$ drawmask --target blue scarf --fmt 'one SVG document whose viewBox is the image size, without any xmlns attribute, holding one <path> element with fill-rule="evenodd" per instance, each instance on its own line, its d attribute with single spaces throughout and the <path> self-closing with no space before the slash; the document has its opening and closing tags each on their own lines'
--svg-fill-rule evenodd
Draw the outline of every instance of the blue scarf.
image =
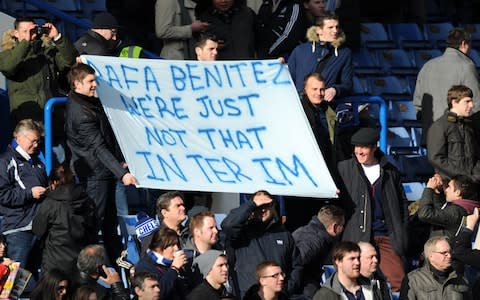
<svg viewBox="0 0 480 300">
<path fill-rule="evenodd" d="M 170 267 L 174 260 L 168 259 L 157 253 L 153 251 L 149 250 L 147 250 L 147 255 L 157 264 L 162 265 L 168 267 Z"/>
</svg>

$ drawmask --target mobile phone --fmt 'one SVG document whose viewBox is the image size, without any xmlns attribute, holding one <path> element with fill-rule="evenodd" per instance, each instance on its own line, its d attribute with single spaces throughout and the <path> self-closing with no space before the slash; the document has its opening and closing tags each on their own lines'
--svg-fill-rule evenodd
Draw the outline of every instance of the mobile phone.
<svg viewBox="0 0 480 300">
<path fill-rule="evenodd" d="M 195 257 L 196 255 L 196 251 L 193 249 L 183 249 L 183 251 L 185 255 L 189 260 Z"/>
<path fill-rule="evenodd" d="M 101 277 L 106 278 L 107 278 L 107 275 L 103 269 L 102 265 L 98 266 L 97 267 L 97 272 Z"/>
</svg>

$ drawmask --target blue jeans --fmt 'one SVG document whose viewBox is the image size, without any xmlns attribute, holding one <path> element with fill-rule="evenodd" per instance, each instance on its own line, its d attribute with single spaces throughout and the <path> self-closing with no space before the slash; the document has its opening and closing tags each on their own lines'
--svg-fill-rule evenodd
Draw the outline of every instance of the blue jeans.
<svg viewBox="0 0 480 300">
<path fill-rule="evenodd" d="M 20 262 L 22 268 L 25 268 L 27 263 L 30 251 L 35 241 L 35 235 L 30 231 L 21 231 L 13 233 L 6 235 L 7 249 L 7 253 L 6 257 L 7 257 L 15 261 Z"/>
<path fill-rule="evenodd" d="M 128 207 L 127 196 L 126 187 L 121 180 L 117 180 L 116 182 L 115 193 L 115 199 L 117 212 L 117 216 L 128 215 Z"/>
</svg>

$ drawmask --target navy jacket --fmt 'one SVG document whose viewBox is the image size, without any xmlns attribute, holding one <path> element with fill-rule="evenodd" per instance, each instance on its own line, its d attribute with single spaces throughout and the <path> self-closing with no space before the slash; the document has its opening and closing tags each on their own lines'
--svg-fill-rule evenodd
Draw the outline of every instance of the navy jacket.
<svg viewBox="0 0 480 300">
<path fill-rule="evenodd" d="M 0 157 L 0 213 L 3 217 L 0 232 L 3 232 L 24 227 L 30 224 L 37 210 L 40 200 L 36 200 L 32 196 L 31 188 L 35 186 L 40 186 L 47 187 L 48 181 L 44 165 L 36 155 L 31 155 L 32 161 L 28 161 L 9 144 L 7 149 Z"/>
<path fill-rule="evenodd" d="M 278 263 L 287 276 L 285 284 L 289 293 L 293 293 L 299 290 L 299 286 L 301 282 L 301 277 L 302 269 L 299 258 L 298 250 L 290 233 L 274 218 L 267 224 L 256 222 L 251 222 L 249 219 L 256 206 L 253 201 L 247 201 L 239 207 L 231 211 L 223 221 L 221 227 L 226 234 L 227 248 L 227 254 L 229 258 L 230 270 L 230 274 L 236 278 L 236 296 L 243 296 L 252 285 L 256 284 L 255 273 L 256 265 L 266 260 L 271 260 Z"/>
</svg>

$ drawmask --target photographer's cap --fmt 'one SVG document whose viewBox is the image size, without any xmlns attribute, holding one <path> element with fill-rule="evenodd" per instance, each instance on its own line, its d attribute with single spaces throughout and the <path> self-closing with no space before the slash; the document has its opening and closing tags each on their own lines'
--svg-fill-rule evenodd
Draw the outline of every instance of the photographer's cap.
<svg viewBox="0 0 480 300">
<path fill-rule="evenodd" d="M 194 265 L 197 265 L 200 272 L 203 276 L 205 278 L 208 274 L 212 268 L 216 260 L 219 256 L 225 256 L 225 254 L 223 251 L 215 250 L 207 250 L 207 251 L 200 255 L 195 258 L 194 259 Z"/>
<path fill-rule="evenodd" d="M 91 28 L 96 29 L 115 29 L 119 27 L 119 26 L 118 22 L 114 16 L 107 12 L 102 12 L 104 13 L 100 13 L 95 16 Z"/>
<path fill-rule="evenodd" d="M 140 241 L 147 236 L 151 235 L 154 231 L 158 229 L 159 225 L 157 221 L 152 218 L 149 217 L 145 212 L 141 211 L 137 214 L 137 223 L 135 226 L 135 231 L 137 235 L 137 236 Z"/>
</svg>

